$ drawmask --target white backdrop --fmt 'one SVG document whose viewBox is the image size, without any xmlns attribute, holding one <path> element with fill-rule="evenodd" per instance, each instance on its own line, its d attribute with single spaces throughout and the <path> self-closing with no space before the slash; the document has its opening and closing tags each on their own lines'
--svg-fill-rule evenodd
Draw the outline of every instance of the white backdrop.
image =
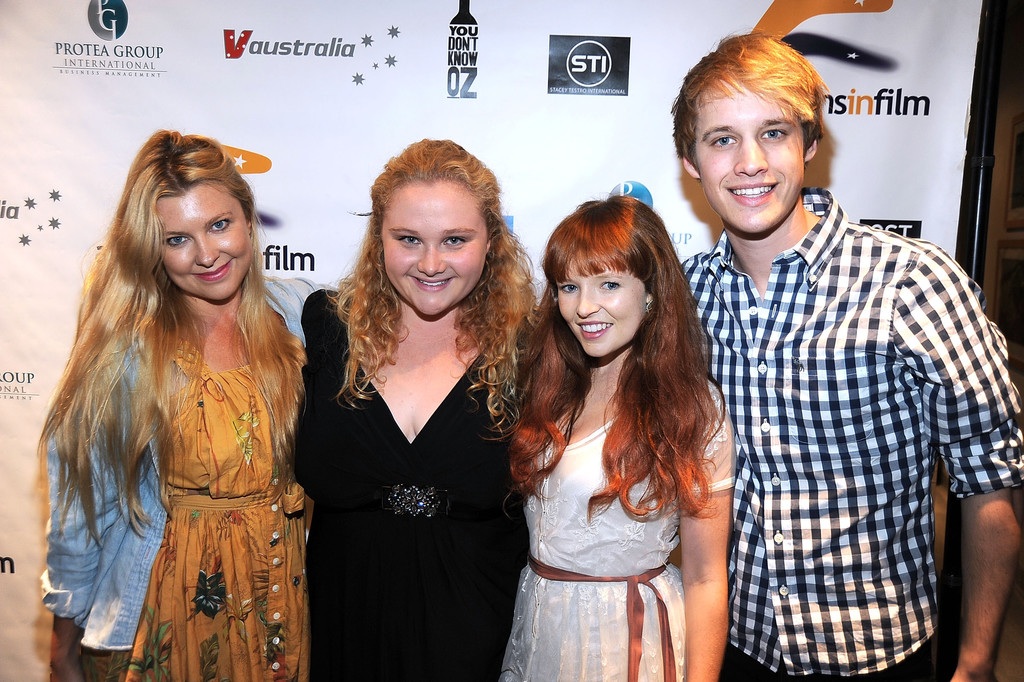
<svg viewBox="0 0 1024 682">
<path fill-rule="evenodd" d="M 468 9 L 477 25 L 468 27 L 457 0 L 376 0 L 372 2 L 145 0 L 0 0 L 0 462 L 0 680 L 44 680 L 50 619 L 39 605 L 38 577 L 44 566 L 44 496 L 35 446 L 48 400 L 69 352 L 83 272 L 110 218 L 134 152 L 154 130 L 165 127 L 210 135 L 237 149 L 264 218 L 265 263 L 270 273 L 332 283 L 347 271 L 364 228 L 369 186 L 388 158 L 421 137 L 453 138 L 490 165 L 503 185 L 506 214 L 536 263 L 551 228 L 581 201 L 605 196 L 624 183 L 653 204 L 669 226 L 681 258 L 712 244 L 720 230 L 695 183 L 683 178 L 671 141 L 670 107 L 685 71 L 726 35 L 760 27 L 787 36 L 809 55 L 833 91 L 825 141 L 811 166 L 810 180 L 829 185 L 854 218 L 887 225 L 954 250 L 969 102 L 981 0 L 640 0 L 629 3 L 607 1 L 473 0 Z"/>
</svg>

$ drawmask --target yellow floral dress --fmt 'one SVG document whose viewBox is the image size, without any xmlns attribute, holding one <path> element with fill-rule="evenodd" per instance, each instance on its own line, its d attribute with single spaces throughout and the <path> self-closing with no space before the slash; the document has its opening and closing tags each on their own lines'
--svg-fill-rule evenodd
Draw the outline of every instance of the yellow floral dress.
<svg viewBox="0 0 1024 682">
<path fill-rule="evenodd" d="M 186 388 L 186 407 L 179 421 L 181 440 L 167 483 L 171 491 L 171 506 L 164 537 L 155 561 L 135 643 L 122 680 L 240 681 L 307 681 L 309 634 L 305 566 L 305 527 L 301 514 L 304 494 L 296 483 L 286 487 L 284 495 L 272 498 L 276 477 L 272 460 L 269 418 L 248 366 L 215 373 L 202 364 L 195 353 L 180 350 L 177 363 L 190 380 Z"/>
</svg>

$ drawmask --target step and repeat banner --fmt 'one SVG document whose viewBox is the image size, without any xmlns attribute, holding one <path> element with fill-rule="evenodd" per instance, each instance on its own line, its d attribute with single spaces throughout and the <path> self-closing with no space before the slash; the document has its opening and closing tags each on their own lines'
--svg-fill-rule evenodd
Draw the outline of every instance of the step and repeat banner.
<svg viewBox="0 0 1024 682">
<path fill-rule="evenodd" d="M 254 187 L 263 224 L 264 267 L 275 276 L 302 276 L 329 285 L 347 273 L 364 230 L 369 187 L 387 159 L 421 138 L 453 138 L 488 164 L 502 182 L 507 220 L 537 263 L 548 233 L 581 201 L 625 192 L 649 202 L 665 219 L 681 259 L 714 243 L 721 229 L 695 182 L 684 176 L 671 142 L 671 105 L 685 72 L 724 36 L 757 28 L 783 35 L 812 59 L 830 86 L 825 140 L 809 170 L 809 181 L 829 186 L 855 219 L 932 241 L 954 250 L 981 0 L 640 0 L 629 3 L 594 0 L 432 0 L 339 1 L 203 0 L 0 0 L 0 616 L 0 680 L 46 680 L 50 617 L 39 605 L 39 575 L 44 567 L 45 488 L 35 446 L 49 399 L 69 352 L 84 272 L 110 219 L 132 157 L 146 138 L 160 127 L 209 135 L 234 148 L 238 164 Z"/>
</svg>

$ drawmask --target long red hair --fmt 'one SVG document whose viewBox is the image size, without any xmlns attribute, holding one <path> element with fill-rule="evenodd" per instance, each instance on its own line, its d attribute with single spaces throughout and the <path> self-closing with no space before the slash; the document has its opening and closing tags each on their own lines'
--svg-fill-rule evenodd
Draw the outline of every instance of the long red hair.
<svg viewBox="0 0 1024 682">
<path fill-rule="evenodd" d="M 614 196 L 605 200 L 584 202 L 555 228 L 546 246 L 542 264 L 548 287 L 540 306 L 540 320 L 532 336 L 524 363 L 521 414 L 510 444 L 511 471 L 516 488 L 525 495 L 536 494 L 543 479 L 555 469 L 572 434 L 572 425 L 580 414 L 591 383 L 592 363 L 558 312 L 557 285 L 572 275 L 587 276 L 610 270 L 629 273 L 641 280 L 654 299 L 634 338 L 619 375 L 614 405 L 617 412 L 605 440 L 602 458 L 607 485 L 590 499 L 591 512 L 619 499 L 628 512 L 641 516 L 667 508 L 697 515 L 708 502 L 710 482 L 705 449 L 721 424 L 722 410 L 712 393 L 718 387 L 710 380 L 705 334 L 698 318 L 695 303 L 663 222 L 651 208 L 631 197 Z M 630 494 L 634 488 L 644 491 L 633 500 Z"/>
</svg>

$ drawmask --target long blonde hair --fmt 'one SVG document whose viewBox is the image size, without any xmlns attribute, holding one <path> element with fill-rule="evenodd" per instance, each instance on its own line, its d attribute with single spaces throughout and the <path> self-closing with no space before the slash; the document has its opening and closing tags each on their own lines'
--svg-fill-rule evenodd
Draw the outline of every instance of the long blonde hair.
<svg viewBox="0 0 1024 682">
<path fill-rule="evenodd" d="M 382 232 L 384 214 L 393 195 L 400 188 L 415 182 L 453 182 L 465 188 L 476 198 L 485 221 L 490 247 L 479 283 L 460 306 L 456 346 L 459 351 L 476 348 L 480 358 L 471 370 L 472 390 L 487 389 L 486 405 L 496 431 L 505 431 L 516 421 L 516 372 L 523 338 L 532 316 L 535 301 L 530 262 L 518 240 L 511 233 L 501 211 L 500 188 L 495 175 L 479 159 L 451 140 L 422 140 L 407 147 L 403 152 L 389 160 L 371 188 L 372 213 L 352 276 L 342 281 L 333 300 L 338 317 L 347 327 L 349 351 L 341 397 L 351 404 L 370 398 L 373 389 L 369 386 L 381 368 L 394 359 L 399 344 L 401 310 L 398 296 L 385 271 Z"/>
<path fill-rule="evenodd" d="M 160 480 L 166 480 L 174 449 L 181 380 L 173 362 L 183 341 L 199 349 L 203 348 L 198 325 L 181 291 L 170 280 L 162 263 L 163 227 L 155 210 L 159 198 L 181 196 L 197 185 L 215 185 L 238 200 L 251 227 L 258 222 L 252 190 L 238 172 L 233 158 L 212 138 L 159 130 L 144 144 L 133 161 L 114 218 L 86 278 L 73 348 L 47 417 L 40 443 L 41 453 L 53 442 L 60 460 L 59 481 L 63 514 L 78 499 L 92 534 L 96 536 L 96 499 L 111 492 L 96 487 L 113 485 L 133 527 L 149 521 L 140 501 L 140 485 L 151 462 L 150 443 L 155 447 Z M 306 357 L 300 341 L 283 324 L 268 324 L 268 319 L 280 320 L 267 301 L 265 282 L 260 266 L 260 247 L 254 231 L 252 239 L 253 259 L 243 282 L 237 320 L 243 349 L 270 417 L 273 455 L 280 487 L 292 478 L 291 461 L 298 410 L 302 397 L 301 369 Z"/>
</svg>

